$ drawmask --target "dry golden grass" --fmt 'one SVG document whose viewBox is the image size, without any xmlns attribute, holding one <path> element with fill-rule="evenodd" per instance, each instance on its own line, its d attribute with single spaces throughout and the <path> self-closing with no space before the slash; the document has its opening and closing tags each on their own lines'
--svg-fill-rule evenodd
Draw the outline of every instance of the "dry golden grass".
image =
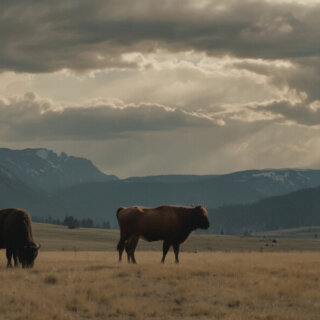
<svg viewBox="0 0 320 320">
<path fill-rule="evenodd" d="M 128 265 L 126 261 L 117 263 L 117 252 L 81 252 L 69 251 L 59 252 L 49 251 L 40 253 L 34 269 L 28 270 L 17 269 L 7 270 L 5 266 L 5 257 L 3 249 L 0 255 L 0 320 L 38 320 L 55 319 L 59 320 L 80 319 L 226 319 L 246 320 L 251 319 L 261 320 L 282 319 L 312 320 L 320 317 L 320 254 L 315 252 L 283 252 L 227 253 L 219 252 L 181 253 L 179 266 L 173 263 L 173 252 L 168 253 L 166 264 L 160 265 L 161 252 L 139 251 L 136 254 L 138 265 Z"/>
</svg>

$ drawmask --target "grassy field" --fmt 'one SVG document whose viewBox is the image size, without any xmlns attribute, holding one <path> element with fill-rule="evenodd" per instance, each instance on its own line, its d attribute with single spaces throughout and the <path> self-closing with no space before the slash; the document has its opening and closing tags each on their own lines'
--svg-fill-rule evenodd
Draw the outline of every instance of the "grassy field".
<svg viewBox="0 0 320 320">
<path fill-rule="evenodd" d="M 34 238 L 43 245 L 32 270 L 14 269 L 6 269 L 5 250 L 0 250 L 0 320 L 13 320 L 132 319 L 203 319 L 240 320 L 318 320 L 320 313 L 320 239 L 304 239 L 280 238 L 274 243 L 275 238 L 204 235 L 192 235 L 182 247 L 179 265 L 175 264 L 172 251 L 168 253 L 165 265 L 160 264 L 161 254 L 161 242 L 149 243 L 141 240 L 136 253 L 138 265 L 128 265 L 125 258 L 122 263 L 118 263 L 115 249 L 119 236 L 119 230 L 75 229 L 70 230 L 64 227 L 42 224 L 34 224 Z"/>
<path fill-rule="evenodd" d="M 185 244 L 182 245 L 181 250 L 186 252 L 215 251 L 239 252 L 262 251 L 266 252 L 289 251 L 320 251 L 320 236 L 318 239 L 310 238 L 291 238 L 293 237 L 284 238 L 281 232 L 281 237 L 274 234 L 267 234 L 267 237 L 262 237 L 266 234 L 259 234 L 260 236 L 252 237 L 217 235 L 202 235 L 192 234 Z M 34 223 L 33 225 L 35 242 L 40 242 L 42 246 L 41 251 L 114 251 L 119 239 L 119 230 L 89 229 L 69 229 L 63 226 L 49 225 L 48 224 Z M 162 250 L 162 242 L 156 242 L 150 243 L 140 239 L 137 250 L 137 259 L 140 251 L 146 251 Z"/>
<path fill-rule="evenodd" d="M 0 319 L 5 320 L 25 320 L 114 319 L 205 319 L 270 320 L 275 319 L 318 320 L 320 313 L 320 254 L 315 252 L 286 253 L 256 252 L 236 253 L 218 252 L 182 253 L 180 265 L 173 264 L 173 256 L 169 255 L 165 265 L 159 263 L 159 252 L 139 252 L 139 265 L 129 265 L 125 262 L 118 263 L 113 252 L 96 252 L 90 251 L 74 252 L 60 252 L 49 251 L 40 253 L 33 270 L 13 269 L 8 271 L 2 263 L 0 269 L 1 288 L 0 293 Z M 4 260 L 3 250 L 0 259 Z"/>
<path fill-rule="evenodd" d="M 266 232 L 260 232 L 254 233 L 254 235 L 259 236 L 275 237 L 284 238 L 292 238 L 315 239 L 319 237 L 320 239 L 320 227 L 318 226 L 314 226 L 312 227 L 304 227 L 288 229 L 283 229 Z"/>
</svg>

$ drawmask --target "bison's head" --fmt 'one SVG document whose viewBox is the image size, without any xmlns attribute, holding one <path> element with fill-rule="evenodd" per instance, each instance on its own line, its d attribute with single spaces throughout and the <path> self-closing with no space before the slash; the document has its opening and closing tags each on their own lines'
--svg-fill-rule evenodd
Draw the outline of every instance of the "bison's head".
<svg viewBox="0 0 320 320">
<path fill-rule="evenodd" d="M 194 211 L 196 218 L 197 227 L 203 229 L 208 229 L 210 225 L 208 218 L 208 214 L 206 209 L 202 206 L 198 206 L 194 208 Z"/>
<path fill-rule="evenodd" d="M 32 268 L 34 264 L 34 262 L 38 254 L 38 250 L 39 250 L 41 246 L 40 245 L 32 244 L 31 245 L 25 246 L 20 254 L 19 258 L 20 262 L 21 263 L 23 268 Z"/>
</svg>

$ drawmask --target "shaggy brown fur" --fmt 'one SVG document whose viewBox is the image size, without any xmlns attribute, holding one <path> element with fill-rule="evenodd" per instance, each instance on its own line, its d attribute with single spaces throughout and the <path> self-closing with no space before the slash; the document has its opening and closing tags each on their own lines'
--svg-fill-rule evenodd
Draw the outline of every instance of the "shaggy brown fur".
<svg viewBox="0 0 320 320">
<path fill-rule="evenodd" d="M 6 248 L 7 263 L 7 267 L 12 267 L 11 260 L 12 256 L 13 256 L 15 268 L 21 263 L 23 268 L 32 267 L 40 246 L 36 245 L 33 238 L 30 215 L 25 211 L 20 209 L 10 208 L 8 209 L 0 210 L 0 249 Z"/>
<path fill-rule="evenodd" d="M 178 256 L 180 244 L 184 242 L 192 231 L 198 228 L 205 229 L 209 228 L 208 214 L 205 208 L 201 206 L 191 207 L 166 205 L 155 208 L 149 208 L 137 206 L 126 208 L 122 207 L 117 210 L 117 216 L 120 229 L 120 240 L 117 247 L 119 254 L 119 261 L 121 261 L 122 255 L 125 247 L 128 258 L 128 262 L 136 263 L 134 253 L 140 237 L 147 241 L 152 241 L 163 240 L 163 256 L 161 262 L 164 263 L 166 255 L 171 245 L 173 246 L 176 262 L 179 262 Z"/>
</svg>

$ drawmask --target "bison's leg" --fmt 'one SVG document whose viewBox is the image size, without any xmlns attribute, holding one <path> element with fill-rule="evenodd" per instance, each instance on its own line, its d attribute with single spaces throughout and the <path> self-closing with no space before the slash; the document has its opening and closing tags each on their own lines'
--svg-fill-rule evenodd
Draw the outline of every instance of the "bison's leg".
<svg viewBox="0 0 320 320">
<path fill-rule="evenodd" d="M 13 251 L 14 266 L 17 267 L 19 266 L 18 260 L 18 256 L 16 251 Z"/>
<path fill-rule="evenodd" d="M 128 261 L 130 264 L 130 260 L 131 258 L 131 262 L 135 264 L 136 262 L 134 254 L 136 248 L 139 240 L 139 235 L 134 235 L 128 240 L 126 248 L 127 253 L 128 257 Z"/>
<path fill-rule="evenodd" d="M 119 260 L 120 262 L 122 258 L 122 254 L 124 250 L 125 246 L 125 240 L 121 238 L 120 238 L 119 242 L 117 246 L 117 250 L 119 251 Z"/>
<path fill-rule="evenodd" d="M 161 262 L 162 263 L 164 263 L 166 255 L 168 252 L 171 245 L 171 243 L 165 240 L 164 239 L 163 246 L 163 256 Z"/>
<path fill-rule="evenodd" d="M 175 256 L 175 262 L 178 263 L 179 263 L 179 259 L 178 257 L 179 253 L 179 249 L 180 245 L 176 243 L 174 245 L 173 243 L 173 247 Z"/>
<path fill-rule="evenodd" d="M 11 260 L 12 256 L 12 250 L 9 248 L 6 249 L 7 264 L 7 268 L 11 268 L 12 266 Z"/>
<path fill-rule="evenodd" d="M 130 239 L 126 242 L 125 247 L 125 248 L 127 255 L 127 260 L 129 264 L 131 260 L 130 250 L 130 248 L 131 242 L 130 244 Z"/>
</svg>

